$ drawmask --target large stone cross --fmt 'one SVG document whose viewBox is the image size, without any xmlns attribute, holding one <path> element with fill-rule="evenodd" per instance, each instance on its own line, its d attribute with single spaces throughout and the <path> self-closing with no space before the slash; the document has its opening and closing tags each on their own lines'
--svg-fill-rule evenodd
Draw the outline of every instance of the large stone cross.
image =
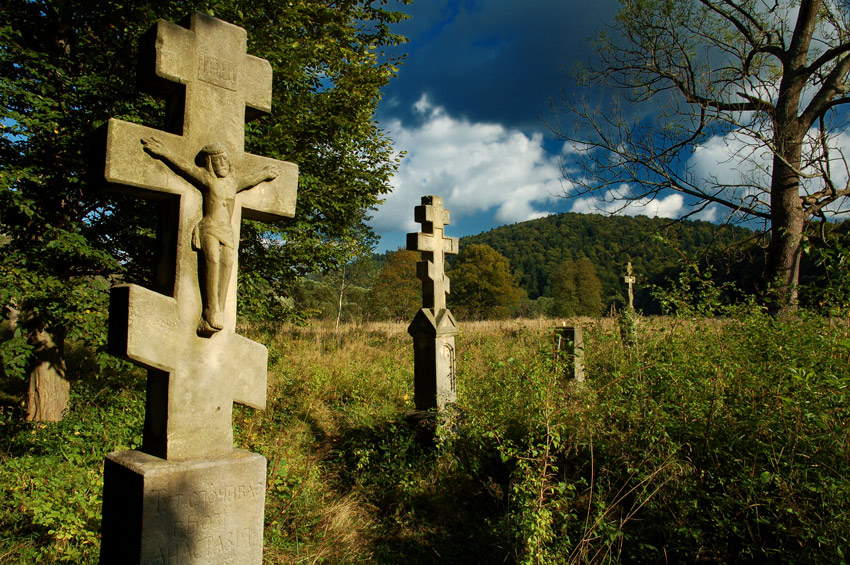
<svg viewBox="0 0 850 565">
<path fill-rule="evenodd" d="M 446 296 L 450 290 L 450 282 L 444 271 L 445 254 L 458 254 L 458 239 L 444 236 L 444 227 L 449 224 L 449 210 L 444 208 L 442 198 L 438 196 L 422 196 L 421 205 L 414 208 L 414 220 L 422 225 L 422 232 L 407 234 L 407 249 L 421 252 L 423 260 L 417 263 L 417 276 L 423 283 L 423 308 L 431 308 L 437 311 L 446 309 Z"/>
<path fill-rule="evenodd" d="M 160 20 L 141 43 L 140 88 L 167 98 L 166 131 L 112 119 L 103 130 L 104 179 L 113 189 L 158 202 L 166 219 L 160 228 L 164 247 L 158 266 L 156 291 L 131 284 L 114 288 L 111 296 L 109 345 L 111 352 L 149 369 L 143 451 L 158 457 L 179 461 L 232 453 L 232 402 L 265 408 L 267 364 L 266 347 L 235 334 L 237 253 L 241 217 L 266 221 L 294 216 L 297 186 L 297 166 L 244 152 L 244 122 L 270 111 L 272 74 L 269 62 L 246 54 L 246 30 L 197 12 L 188 19 L 188 28 Z"/>
</svg>

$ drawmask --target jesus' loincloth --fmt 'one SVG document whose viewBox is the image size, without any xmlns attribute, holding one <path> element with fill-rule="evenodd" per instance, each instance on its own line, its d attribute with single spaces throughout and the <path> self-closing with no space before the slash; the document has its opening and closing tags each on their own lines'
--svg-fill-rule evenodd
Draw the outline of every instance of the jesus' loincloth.
<svg viewBox="0 0 850 565">
<path fill-rule="evenodd" d="M 202 237 L 207 236 L 212 236 L 224 246 L 232 249 L 234 248 L 233 239 L 233 231 L 231 225 L 216 221 L 211 218 L 205 217 L 195 225 L 192 235 L 192 245 L 193 249 L 198 250 L 202 249 Z"/>
</svg>

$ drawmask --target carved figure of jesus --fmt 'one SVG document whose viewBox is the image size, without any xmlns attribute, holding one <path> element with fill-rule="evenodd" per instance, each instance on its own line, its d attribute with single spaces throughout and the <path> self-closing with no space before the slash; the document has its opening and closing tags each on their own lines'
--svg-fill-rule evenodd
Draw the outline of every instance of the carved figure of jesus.
<svg viewBox="0 0 850 565">
<path fill-rule="evenodd" d="M 191 245 L 202 253 L 202 291 L 203 309 L 198 328 L 198 334 L 209 336 L 223 329 L 225 304 L 232 268 L 238 248 L 238 241 L 234 241 L 232 222 L 236 194 L 278 177 L 281 170 L 276 166 L 267 166 L 260 170 L 246 175 L 239 175 L 234 169 L 224 143 L 211 143 L 200 150 L 205 167 L 199 167 L 173 152 L 156 136 L 140 139 L 145 149 L 152 156 L 162 161 L 201 192 L 203 199 L 203 217 L 193 230 Z"/>
</svg>

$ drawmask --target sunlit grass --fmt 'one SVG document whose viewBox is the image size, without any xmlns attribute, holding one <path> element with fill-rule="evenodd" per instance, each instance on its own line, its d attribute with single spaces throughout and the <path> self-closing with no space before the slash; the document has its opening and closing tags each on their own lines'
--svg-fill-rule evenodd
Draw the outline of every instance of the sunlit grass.
<svg viewBox="0 0 850 565">
<path fill-rule="evenodd" d="M 268 460 L 264 545 L 266 563 L 414 563 L 455 562 L 584 563 L 705 559 L 718 562 L 749 560 L 840 562 L 848 553 L 850 466 L 850 329 L 845 323 L 807 316 L 781 323 L 756 313 L 723 320 L 639 319 L 634 346 L 625 347 L 614 319 L 584 319 L 587 383 L 568 382 L 552 359 L 552 327 L 577 321 L 537 319 L 462 323 L 457 339 L 458 405 L 444 428 L 413 427 L 406 417 L 413 408 L 412 340 L 404 323 L 352 325 L 335 332 L 332 324 L 239 329 L 269 347 L 268 407 L 263 412 L 237 406 L 233 412 L 236 445 L 263 454 Z M 7 502 L 0 511 L 0 563 L 97 562 L 103 454 L 139 445 L 145 387 L 141 371 L 99 381 L 75 380 L 72 413 L 59 425 L 23 425 L 15 409 L 3 408 L 0 488 Z"/>
</svg>

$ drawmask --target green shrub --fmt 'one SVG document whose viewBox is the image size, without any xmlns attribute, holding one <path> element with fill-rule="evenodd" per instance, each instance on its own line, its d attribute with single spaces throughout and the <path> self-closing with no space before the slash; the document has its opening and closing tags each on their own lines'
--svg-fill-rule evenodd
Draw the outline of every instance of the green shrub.
<svg viewBox="0 0 850 565">
<path fill-rule="evenodd" d="M 642 318 L 630 347 L 623 344 L 615 320 L 585 321 L 586 383 L 569 382 L 551 359 L 551 334 L 544 321 L 464 326 L 457 339 L 459 399 L 450 424 L 430 432 L 410 423 L 405 415 L 412 407 L 411 342 L 402 325 L 390 330 L 350 328 L 340 334 L 310 328 L 288 328 L 256 334 L 272 348 L 267 411 L 238 407 L 234 412 L 235 443 L 268 457 L 265 557 L 268 562 L 389 563 L 473 562 L 560 563 L 673 562 L 848 562 L 850 477 L 850 325 L 808 314 L 780 322 L 749 306 L 723 307 L 724 319 L 700 319 L 684 307 L 677 318 Z M 95 562 L 98 555 L 102 458 L 108 451 L 138 446 L 142 427 L 143 379 L 138 370 L 131 376 L 74 384 L 71 413 L 61 424 L 26 425 L 7 409 L 0 413 L 0 483 L 5 503 L 0 511 L 0 561 L 12 563 Z"/>
<path fill-rule="evenodd" d="M 0 507 L 0 531 L 5 532 L 0 542 L 0 561 L 7 563 L 96 563 L 99 551 L 104 456 L 111 451 L 136 447 L 141 443 L 144 392 L 141 371 L 135 370 L 122 376 L 110 375 L 94 382 L 76 381 L 71 390 L 70 412 L 61 422 L 50 424 L 41 423 L 23 424 L 19 413 L 6 407 L 0 410 L 0 488 L 6 503 Z"/>
</svg>

